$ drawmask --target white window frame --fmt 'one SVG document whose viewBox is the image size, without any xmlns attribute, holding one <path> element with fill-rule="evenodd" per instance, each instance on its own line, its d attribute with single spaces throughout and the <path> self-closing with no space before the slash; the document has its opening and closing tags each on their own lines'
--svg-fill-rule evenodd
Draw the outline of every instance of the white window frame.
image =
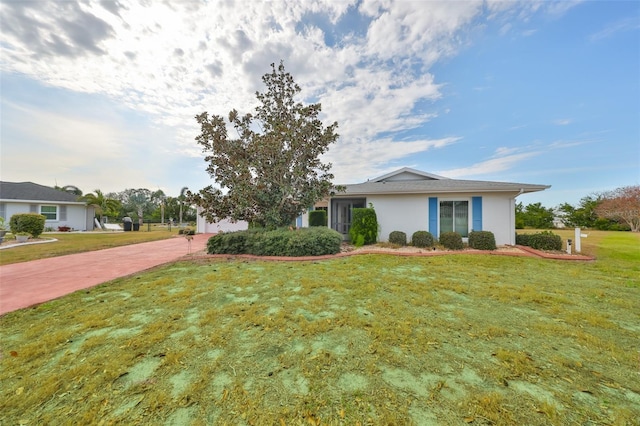
<svg viewBox="0 0 640 426">
<path fill-rule="evenodd" d="M 441 227 L 441 202 L 457 202 L 466 201 L 468 206 L 467 219 L 467 236 L 462 236 L 464 242 L 468 240 L 468 235 L 471 231 L 471 227 L 473 222 L 472 211 L 472 197 L 452 197 L 442 198 L 438 197 L 438 210 L 437 214 L 438 224 L 438 235 L 442 234 Z M 455 221 L 454 223 L 454 232 L 455 230 Z"/>
<path fill-rule="evenodd" d="M 40 205 L 39 208 L 40 214 L 45 216 L 46 218 L 46 222 L 57 222 L 59 217 L 59 207 L 56 205 Z M 50 212 L 43 212 L 43 208 L 45 208 L 46 207 L 53 207 L 55 210 L 55 218 L 51 219 L 47 216 L 53 214 Z"/>
</svg>

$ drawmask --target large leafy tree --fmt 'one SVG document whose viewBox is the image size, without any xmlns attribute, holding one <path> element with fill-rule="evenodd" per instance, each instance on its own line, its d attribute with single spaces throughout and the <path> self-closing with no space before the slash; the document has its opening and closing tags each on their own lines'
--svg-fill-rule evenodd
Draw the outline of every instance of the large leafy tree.
<svg viewBox="0 0 640 426">
<path fill-rule="evenodd" d="M 149 215 L 157 206 L 151 191 L 144 188 L 138 189 L 127 189 L 119 193 L 119 197 L 127 214 L 134 216 L 137 216 L 138 222 L 141 226 L 143 223 L 143 216 L 146 211 Z"/>
<path fill-rule="evenodd" d="M 337 122 L 325 127 L 318 117 L 321 110 L 321 104 L 304 105 L 293 98 L 302 90 L 280 62 L 279 67 L 271 63 L 272 71 L 262 76 L 267 91 L 255 93 L 259 102 L 254 114 L 241 115 L 234 109 L 229 113 L 228 120 L 237 133 L 237 138 L 230 138 L 227 133 L 227 124 L 222 117 L 205 112 L 195 117 L 202 130 L 196 139 L 206 155 L 205 161 L 209 163 L 206 169 L 217 185 L 211 185 L 194 194 L 190 194 L 190 200 L 203 208 L 202 215 L 210 221 L 226 218 L 249 221 L 261 226 L 276 227 L 288 225 L 306 209 L 327 195 L 332 188 L 331 164 L 321 162 L 320 158 L 337 139 Z"/>
<path fill-rule="evenodd" d="M 61 187 L 56 185 L 55 184 L 54 189 L 73 194 L 79 197 L 81 197 L 83 194 L 82 190 L 77 187 L 77 186 L 72 185 L 68 185 Z"/>
<path fill-rule="evenodd" d="M 576 207 L 566 202 L 558 206 L 557 209 L 562 218 L 562 222 L 567 226 L 573 227 L 590 228 L 596 227 L 598 218 L 595 209 L 601 201 L 601 197 L 596 195 L 589 195 L 581 199 L 579 205 Z"/>
<path fill-rule="evenodd" d="M 85 194 L 81 199 L 89 205 L 94 206 L 96 215 L 98 215 L 101 225 L 103 222 L 103 216 L 116 216 L 121 208 L 121 203 L 117 199 L 111 198 L 98 189 L 97 189 L 92 193 Z"/>
<path fill-rule="evenodd" d="M 552 209 L 543 207 L 540 202 L 525 206 L 523 206 L 521 202 L 516 205 L 516 225 L 520 224 L 520 227 L 527 227 L 539 229 L 548 229 L 553 227 L 554 213 Z"/>
<path fill-rule="evenodd" d="M 633 232 L 640 232 L 640 184 L 634 186 L 630 186 L 618 188 L 602 195 L 603 199 L 596 208 L 596 213 L 601 217 L 622 222 L 628 225 Z"/>
</svg>

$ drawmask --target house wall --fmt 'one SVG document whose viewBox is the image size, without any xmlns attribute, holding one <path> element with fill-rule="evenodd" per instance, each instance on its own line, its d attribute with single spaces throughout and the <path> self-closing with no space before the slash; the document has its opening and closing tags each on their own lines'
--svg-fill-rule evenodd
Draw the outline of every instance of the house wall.
<svg viewBox="0 0 640 426">
<path fill-rule="evenodd" d="M 227 219 L 212 223 L 207 222 L 205 218 L 200 215 L 201 210 L 199 207 L 198 210 L 196 228 L 196 233 L 216 234 L 220 232 L 230 232 L 248 229 L 248 223 L 244 221 L 233 222 Z"/>
<path fill-rule="evenodd" d="M 482 211 L 483 209 L 483 230 L 492 231 L 495 237 L 497 245 L 515 245 L 515 212 L 514 195 L 482 194 L 483 200 Z"/>
<path fill-rule="evenodd" d="M 4 202 L 6 215 L 5 220 L 8 226 L 11 216 L 15 214 L 30 213 L 31 205 L 38 205 L 38 213 L 41 205 L 53 205 L 58 206 L 58 213 L 61 205 L 66 205 L 67 212 L 67 216 L 66 220 L 45 220 L 45 228 L 50 227 L 56 229 L 61 226 L 67 226 L 80 231 L 93 230 L 92 222 L 93 214 L 88 218 L 87 206 L 83 204 L 62 204 L 55 202 L 49 202 L 35 201 L 22 203 L 12 202 Z"/>
<path fill-rule="evenodd" d="M 472 197 L 482 196 L 482 230 L 493 232 L 497 245 L 515 245 L 515 194 L 471 193 L 446 193 L 444 194 L 412 194 L 390 195 L 367 195 L 366 200 L 367 204 L 372 203 L 375 209 L 380 227 L 378 241 L 388 241 L 389 235 L 392 231 L 401 231 L 406 233 L 409 243 L 413 233 L 420 230 L 429 231 L 429 197 L 437 197 L 438 201 L 447 200 L 469 200 L 469 231 L 473 230 L 473 220 Z M 438 213 L 438 233 L 440 226 Z"/>
<path fill-rule="evenodd" d="M 389 234 L 394 231 L 401 231 L 407 233 L 407 240 L 410 241 L 412 235 L 415 231 L 422 230 L 428 230 L 428 196 L 422 195 L 375 195 L 367 196 L 367 204 L 372 203 L 375 210 L 380 229 L 378 239 L 380 241 L 388 241 Z"/>
</svg>

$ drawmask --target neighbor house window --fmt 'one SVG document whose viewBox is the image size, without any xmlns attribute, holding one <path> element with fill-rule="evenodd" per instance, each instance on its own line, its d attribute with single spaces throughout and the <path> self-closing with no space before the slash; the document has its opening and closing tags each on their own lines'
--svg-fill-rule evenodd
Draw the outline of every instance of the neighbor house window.
<svg viewBox="0 0 640 426">
<path fill-rule="evenodd" d="M 0 217 L 3 217 L 1 218 L 6 219 L 6 223 L 8 227 L 9 219 L 6 215 L 6 204 L 4 203 L 0 203 Z"/>
<path fill-rule="evenodd" d="M 57 206 L 49 206 L 43 205 L 45 206 L 40 206 L 40 214 L 45 216 L 46 220 L 56 221 L 58 219 L 57 214 Z"/>
<path fill-rule="evenodd" d="M 469 221 L 469 201 L 440 201 L 440 233 L 447 232 L 457 232 L 463 237 L 468 237 Z"/>
</svg>

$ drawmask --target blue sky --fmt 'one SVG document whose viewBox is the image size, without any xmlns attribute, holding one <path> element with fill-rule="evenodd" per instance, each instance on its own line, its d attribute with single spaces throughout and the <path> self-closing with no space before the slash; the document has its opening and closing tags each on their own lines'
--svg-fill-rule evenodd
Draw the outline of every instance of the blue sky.
<svg viewBox="0 0 640 426">
<path fill-rule="evenodd" d="M 576 205 L 581 198 L 592 193 L 640 183 L 640 3 L 636 1 L 503 1 L 319 1 L 315 2 L 183 1 L 168 2 L 88 1 L 40 2 L 0 0 L 0 51 L 1 115 L 0 178 L 5 181 L 30 181 L 45 185 L 76 185 L 85 192 L 148 188 L 176 196 L 184 185 L 196 191 L 212 183 L 195 138 L 200 131 L 193 116 L 204 111 L 225 116 L 233 107 L 246 114 L 256 106 L 255 91 L 263 89 L 261 76 L 282 59 L 302 89 L 302 101 L 322 103 L 325 122 L 338 121 L 340 138 L 325 157 L 332 162 L 336 183 L 357 183 L 406 166 L 453 178 L 504 181 L 553 185 L 549 190 L 519 197 L 524 204 L 539 202 L 551 208 L 565 201 Z"/>
</svg>

